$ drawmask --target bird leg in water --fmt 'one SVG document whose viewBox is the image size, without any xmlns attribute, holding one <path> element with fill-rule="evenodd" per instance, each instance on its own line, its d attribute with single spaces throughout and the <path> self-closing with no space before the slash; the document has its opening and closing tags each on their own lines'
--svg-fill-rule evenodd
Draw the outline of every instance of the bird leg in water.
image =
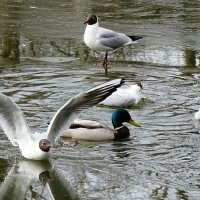
<svg viewBox="0 0 200 200">
<path fill-rule="evenodd" d="M 108 53 L 106 52 L 104 59 L 102 64 L 105 70 L 105 74 L 106 76 L 108 72 L 107 68 L 108 62 Z"/>
<path fill-rule="evenodd" d="M 65 145 L 72 146 L 76 146 L 77 144 L 77 139 L 68 137 L 61 136 L 60 139 L 61 139 L 61 143 Z"/>
</svg>

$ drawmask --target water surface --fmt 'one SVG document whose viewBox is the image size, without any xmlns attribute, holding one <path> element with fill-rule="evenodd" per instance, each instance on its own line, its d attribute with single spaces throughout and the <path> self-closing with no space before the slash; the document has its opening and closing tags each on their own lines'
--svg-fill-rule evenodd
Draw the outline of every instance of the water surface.
<svg viewBox="0 0 200 200">
<path fill-rule="evenodd" d="M 113 142 L 96 143 L 80 141 L 76 147 L 65 146 L 58 144 L 54 150 L 50 163 L 41 164 L 24 160 L 17 148 L 12 146 L 2 131 L 0 135 L 0 153 L 1 165 L 0 170 L 1 194 L 9 194 L 5 199 L 12 199 L 16 194 L 21 195 L 20 188 L 12 189 L 11 184 L 19 185 L 23 179 L 24 187 L 28 188 L 23 194 L 26 199 L 138 199 L 185 199 L 199 199 L 200 195 L 199 167 L 200 165 L 199 130 L 195 127 L 194 114 L 200 107 L 199 43 L 200 33 L 200 1 L 164 1 L 154 0 L 150 2 L 145 0 L 131 1 L 92 1 L 88 0 L 78 1 L 37 1 L 7 0 L 0 3 L 0 22 L 1 26 L 0 35 L 0 88 L 3 93 L 14 99 L 24 112 L 28 123 L 33 131 L 45 131 L 48 123 L 59 108 L 71 97 L 81 92 L 111 79 L 122 77 L 129 82 L 142 82 L 144 98 L 138 105 L 128 109 L 135 120 L 141 123 L 141 128 L 130 127 L 131 137 L 123 141 Z M 145 37 L 137 43 L 109 54 L 109 75 L 105 76 L 102 67 L 97 64 L 103 55 L 90 50 L 83 44 L 84 21 L 89 13 L 97 13 L 102 26 L 129 34 L 141 35 Z M 99 120 L 111 126 L 110 118 L 113 108 L 103 107 L 93 107 L 81 116 Z M 32 176 L 28 176 L 33 169 L 39 173 Z M 23 169 L 27 165 L 26 172 L 15 169 Z M 43 172 L 50 172 L 41 174 L 46 178 L 38 176 Z"/>
</svg>

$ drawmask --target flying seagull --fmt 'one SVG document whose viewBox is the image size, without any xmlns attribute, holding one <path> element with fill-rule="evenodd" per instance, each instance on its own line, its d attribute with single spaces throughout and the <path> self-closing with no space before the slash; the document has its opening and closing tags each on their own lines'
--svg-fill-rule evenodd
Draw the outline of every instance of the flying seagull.
<svg viewBox="0 0 200 200">
<path fill-rule="evenodd" d="M 124 79 L 116 79 L 103 84 L 102 84 L 87 91 L 83 92 L 72 98 L 67 101 L 56 113 L 50 123 L 47 129 L 47 133 L 37 134 L 39 133 L 32 134 L 26 122 L 24 115 L 22 111 L 14 101 L 10 98 L 1 93 L 0 94 L 0 125 L 7 136 L 11 142 L 14 146 L 18 146 L 23 156 L 28 159 L 41 160 L 48 159 L 51 154 L 51 148 L 53 144 L 58 138 L 62 134 L 67 130 L 69 126 L 81 111 L 85 110 L 97 104 L 113 93 L 119 87 L 124 83 Z"/>
</svg>

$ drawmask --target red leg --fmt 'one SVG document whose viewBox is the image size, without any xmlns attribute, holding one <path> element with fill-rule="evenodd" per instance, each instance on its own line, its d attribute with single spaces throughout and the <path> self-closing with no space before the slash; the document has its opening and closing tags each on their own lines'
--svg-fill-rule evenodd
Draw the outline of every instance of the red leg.
<svg viewBox="0 0 200 200">
<path fill-rule="evenodd" d="M 64 137 L 61 136 L 61 142 L 66 145 L 71 146 L 75 146 L 77 143 L 77 139 L 74 138 Z"/>
<path fill-rule="evenodd" d="M 106 76 L 108 72 L 107 68 L 108 62 L 108 53 L 106 52 L 104 59 L 102 64 L 105 70 L 105 74 Z"/>
</svg>

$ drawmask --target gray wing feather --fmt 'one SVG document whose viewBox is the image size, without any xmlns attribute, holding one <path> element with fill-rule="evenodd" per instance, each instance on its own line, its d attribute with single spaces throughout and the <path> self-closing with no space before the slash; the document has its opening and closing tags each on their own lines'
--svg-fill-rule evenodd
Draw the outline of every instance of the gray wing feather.
<svg viewBox="0 0 200 200">
<path fill-rule="evenodd" d="M 18 145 L 21 140 L 26 141 L 31 140 L 31 134 L 24 117 L 23 113 L 19 107 L 8 97 L 1 93 L 0 94 L 0 124 L 3 130 L 11 142 L 14 146 L 18 146 Z"/>
<path fill-rule="evenodd" d="M 108 38 L 117 37 L 118 35 L 118 33 L 111 30 L 99 27 L 99 30 L 98 28 L 100 38 Z"/>
<path fill-rule="evenodd" d="M 104 84 L 98 86 L 92 89 L 82 93 L 72 98 L 64 105 L 60 108 L 54 116 L 47 130 L 48 134 L 48 139 L 52 142 L 57 139 L 60 135 L 66 132 L 70 125 L 80 112 L 89 108 L 97 104 L 113 93 L 117 88 L 121 86 L 121 84 L 125 82 L 124 81 L 123 79 L 117 79 L 108 82 Z"/>
<path fill-rule="evenodd" d="M 100 41 L 101 44 L 107 47 L 109 47 L 113 49 L 116 49 L 125 45 L 129 43 L 129 40 L 126 38 L 120 37 L 122 36 L 116 36 L 118 37 L 106 38 L 102 38 Z"/>
<path fill-rule="evenodd" d="M 99 39 L 100 37 L 100 43 L 103 45 L 111 48 L 114 49 L 121 47 L 124 45 L 131 43 L 132 41 L 129 37 L 122 33 L 118 33 L 108 29 L 103 28 L 99 28 L 99 33 L 100 31 L 99 37 L 100 35 Z"/>
</svg>

